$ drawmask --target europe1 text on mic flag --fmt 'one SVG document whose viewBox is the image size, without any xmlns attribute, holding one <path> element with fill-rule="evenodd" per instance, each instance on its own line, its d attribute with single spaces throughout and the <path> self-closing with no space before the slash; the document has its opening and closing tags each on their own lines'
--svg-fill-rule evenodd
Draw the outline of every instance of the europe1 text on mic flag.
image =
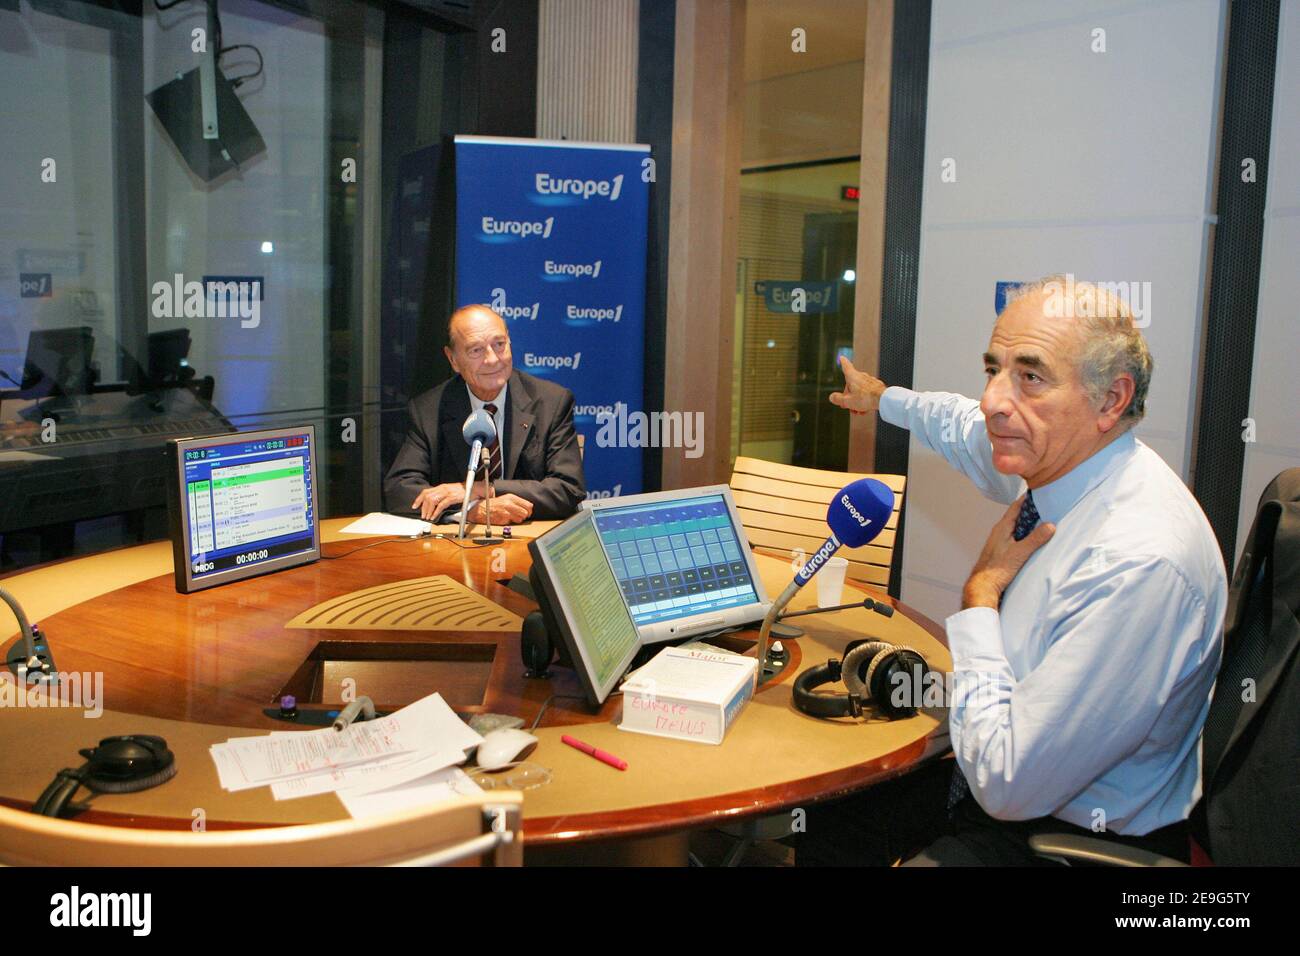
<svg viewBox="0 0 1300 956">
<path fill-rule="evenodd" d="M 805 585 L 840 547 L 856 548 L 866 545 L 883 531 L 893 511 L 894 495 L 891 489 L 877 479 L 863 478 L 849 484 L 838 492 L 828 507 L 827 521 L 832 533 L 796 575 L 794 582 L 797 588 Z"/>
<path fill-rule="evenodd" d="M 842 547 L 855 548 L 865 546 L 884 530 L 893 511 L 894 497 L 892 490 L 876 479 L 862 478 L 849 484 L 836 493 L 828 507 L 827 521 L 832 533 L 799 571 L 791 582 L 770 606 L 761 627 L 758 651 L 759 666 L 755 675 L 756 684 L 760 684 L 776 672 L 769 667 L 768 652 L 771 627 L 794 596 L 825 564 Z"/>
</svg>

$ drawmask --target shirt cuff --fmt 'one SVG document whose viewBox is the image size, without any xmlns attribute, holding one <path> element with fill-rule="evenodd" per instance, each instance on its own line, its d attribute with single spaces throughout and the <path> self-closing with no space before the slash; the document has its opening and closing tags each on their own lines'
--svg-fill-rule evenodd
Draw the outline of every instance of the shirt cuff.
<svg viewBox="0 0 1300 956">
<path fill-rule="evenodd" d="M 888 386 L 882 394 L 879 403 L 879 413 L 881 418 L 888 423 L 899 427 L 908 428 L 907 406 L 908 400 L 915 394 L 914 390 L 898 386 Z"/>
<path fill-rule="evenodd" d="M 993 608 L 980 606 L 967 609 L 952 615 L 946 619 L 945 625 L 954 671 L 973 670 L 1005 670 L 1009 668 L 1003 647 L 999 611 Z"/>
</svg>

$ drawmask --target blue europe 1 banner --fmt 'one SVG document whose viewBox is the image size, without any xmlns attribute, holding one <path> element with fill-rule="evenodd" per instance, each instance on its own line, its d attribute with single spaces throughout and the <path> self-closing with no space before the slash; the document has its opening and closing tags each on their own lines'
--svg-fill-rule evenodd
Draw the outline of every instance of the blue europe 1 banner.
<svg viewBox="0 0 1300 956">
<path fill-rule="evenodd" d="M 645 269 L 649 184 L 644 175 L 649 146 L 467 136 L 456 136 L 457 235 L 457 304 L 486 303 L 505 318 L 510 331 L 514 368 L 562 384 L 575 394 L 575 425 L 584 438 L 584 473 L 591 498 L 640 492 L 643 466 L 640 447 L 601 447 L 596 438 L 603 418 L 643 411 Z"/>
</svg>

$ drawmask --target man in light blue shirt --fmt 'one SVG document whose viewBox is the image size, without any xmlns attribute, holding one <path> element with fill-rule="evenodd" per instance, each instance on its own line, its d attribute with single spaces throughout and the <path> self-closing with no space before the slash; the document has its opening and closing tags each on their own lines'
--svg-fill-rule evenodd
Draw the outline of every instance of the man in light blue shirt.
<svg viewBox="0 0 1300 956">
<path fill-rule="evenodd" d="M 981 402 L 946 393 L 919 393 L 885 384 L 844 361 L 845 391 L 830 396 L 833 403 L 862 413 L 878 407 L 883 420 L 904 428 L 972 480 L 984 495 L 1011 506 L 992 532 L 963 589 L 962 610 L 945 621 L 955 671 L 949 717 L 956 767 L 949 790 L 950 830 L 912 862 L 917 865 L 1032 862 L 1026 841 L 1033 832 L 1066 831 L 1137 843 L 1156 834 L 1170 838 L 1154 845 L 1164 850 L 1184 839 L 1182 824 L 1200 794 L 1200 736 L 1221 654 L 1227 583 L 1219 548 L 1201 508 L 1176 474 L 1130 431 L 1142 416 L 1153 362 L 1125 303 L 1091 284 L 1053 276 L 1018 290 L 996 323 L 984 361 L 987 383 Z"/>
</svg>

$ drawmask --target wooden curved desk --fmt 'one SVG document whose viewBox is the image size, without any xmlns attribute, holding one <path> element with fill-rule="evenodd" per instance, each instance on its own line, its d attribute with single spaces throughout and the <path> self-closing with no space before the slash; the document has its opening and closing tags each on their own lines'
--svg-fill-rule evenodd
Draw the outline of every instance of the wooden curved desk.
<svg viewBox="0 0 1300 956">
<path fill-rule="evenodd" d="M 366 587 L 443 573 L 522 618 L 535 605 L 498 582 L 530 566 L 525 540 L 515 540 L 500 547 L 465 550 L 450 541 L 424 540 L 386 543 L 342 557 L 183 596 L 172 588 L 170 545 L 161 542 L 53 564 L 10 576 L 3 581 L 45 631 L 60 671 L 103 673 L 103 715 L 94 720 L 70 708 L 0 709 L 0 803 L 28 808 L 59 768 L 78 764 L 77 750 L 111 734 L 150 732 L 168 738 L 182 771 L 165 786 L 134 795 L 98 797 L 81 820 L 128 825 L 189 827 L 200 811 L 208 829 L 324 821 L 345 815 L 333 794 L 276 802 L 266 788 L 229 794 L 220 788 L 207 747 L 230 737 L 287 728 L 262 713 L 320 641 L 444 642 L 478 647 L 487 679 L 479 701 L 449 701 L 459 710 L 515 714 L 531 722 L 549 696 L 581 693 L 574 673 L 558 666 L 547 681 L 524 678 L 516 632 L 322 631 L 284 627 L 295 615 L 321 602 Z M 552 769 L 553 781 L 524 795 L 524 833 L 530 849 L 601 840 L 655 837 L 808 805 L 908 771 L 947 750 L 946 727 L 928 713 L 904 721 L 820 720 L 803 716 L 790 703 L 794 673 L 841 653 L 848 640 L 867 635 L 915 647 L 939 670 L 952 666 L 938 626 L 894 601 L 901 612 L 888 619 L 861 609 L 799 619 L 807 634 L 790 645 L 793 659 L 784 676 L 758 693 L 719 747 L 619 732 L 620 698 L 611 698 L 597 714 L 573 700 L 554 700 L 546 711 L 531 760 Z M 560 743 L 564 728 L 582 723 L 581 738 L 628 760 L 627 772 L 616 771 Z M 369 541 L 337 534 L 347 519 L 324 522 L 325 554 L 338 556 Z M 778 593 L 792 573 L 786 561 L 759 557 L 769 594 Z M 791 608 L 815 606 L 815 589 L 806 588 Z"/>
</svg>

